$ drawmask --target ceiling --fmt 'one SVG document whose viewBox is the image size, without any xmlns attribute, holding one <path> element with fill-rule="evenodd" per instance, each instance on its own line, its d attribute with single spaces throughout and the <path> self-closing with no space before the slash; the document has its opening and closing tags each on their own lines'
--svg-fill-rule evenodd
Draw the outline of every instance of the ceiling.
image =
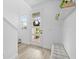
<svg viewBox="0 0 79 59">
<path fill-rule="evenodd" d="M 31 7 L 42 3 L 47 1 L 51 1 L 49 0 L 24 0 L 27 4 L 31 6 Z M 71 0 L 75 2 L 77 0 Z M 58 2 L 59 0 L 57 0 Z M 61 0 L 59 1 L 63 1 Z M 55 0 L 55 1 L 56 1 L 56 0 Z"/>
<path fill-rule="evenodd" d="M 24 0 L 25 2 L 31 6 L 31 7 L 44 2 L 48 1 L 50 0 Z"/>
</svg>

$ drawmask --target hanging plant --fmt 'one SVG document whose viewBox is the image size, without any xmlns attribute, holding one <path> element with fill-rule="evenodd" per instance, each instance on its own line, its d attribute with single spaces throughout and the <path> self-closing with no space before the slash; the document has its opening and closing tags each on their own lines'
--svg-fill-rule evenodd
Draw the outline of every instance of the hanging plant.
<svg viewBox="0 0 79 59">
<path fill-rule="evenodd" d="M 74 4 L 72 0 L 62 0 L 61 5 L 60 3 L 60 8 L 63 8 L 73 6 Z"/>
</svg>

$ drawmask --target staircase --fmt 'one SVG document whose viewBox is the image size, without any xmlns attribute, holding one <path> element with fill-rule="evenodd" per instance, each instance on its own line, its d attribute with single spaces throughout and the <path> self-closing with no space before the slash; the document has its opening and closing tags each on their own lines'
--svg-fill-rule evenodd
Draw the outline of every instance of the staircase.
<svg viewBox="0 0 79 59">
<path fill-rule="evenodd" d="M 63 45 L 61 44 L 55 44 L 52 46 L 51 53 L 51 59 L 70 59 Z"/>
</svg>

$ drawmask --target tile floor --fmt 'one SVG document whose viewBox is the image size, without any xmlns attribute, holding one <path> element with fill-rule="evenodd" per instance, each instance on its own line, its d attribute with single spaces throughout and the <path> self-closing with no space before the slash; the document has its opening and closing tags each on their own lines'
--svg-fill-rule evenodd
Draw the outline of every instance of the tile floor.
<svg viewBox="0 0 79 59">
<path fill-rule="evenodd" d="M 24 44 L 22 44 L 18 46 L 18 59 L 70 59 L 63 45 L 55 44 L 54 44 L 52 49 L 51 50 L 49 49 L 44 48 L 34 45 L 29 44 L 31 45 Z"/>
<path fill-rule="evenodd" d="M 51 51 L 47 49 L 43 48 L 33 45 L 30 45 L 22 44 L 18 46 L 18 59 L 50 59 L 50 57 Z"/>
</svg>

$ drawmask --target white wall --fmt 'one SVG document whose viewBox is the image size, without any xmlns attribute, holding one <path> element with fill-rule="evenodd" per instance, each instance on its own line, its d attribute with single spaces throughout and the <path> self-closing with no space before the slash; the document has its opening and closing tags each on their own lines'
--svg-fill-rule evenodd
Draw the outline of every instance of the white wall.
<svg viewBox="0 0 79 59">
<path fill-rule="evenodd" d="M 76 17 L 75 10 L 68 18 L 64 20 L 63 29 L 63 43 L 65 47 L 67 52 L 69 55 L 70 59 L 76 59 Z"/>
<path fill-rule="evenodd" d="M 3 39 L 3 43 L 4 41 L 3 46 L 4 44 L 3 49 L 4 50 L 3 53 L 4 59 L 14 59 L 16 57 L 17 53 L 17 30 L 13 27 L 12 27 L 10 23 L 6 21 L 8 20 L 4 19 L 3 26 L 3 37 L 4 35 Z"/>
<path fill-rule="evenodd" d="M 57 5 L 61 2 L 59 1 L 52 0 L 54 1 L 50 1 L 44 2 L 38 5 L 31 7 L 33 8 L 33 12 L 32 10 L 33 14 L 35 12 L 40 12 L 41 20 L 41 30 L 43 30 L 42 38 L 41 42 L 41 46 L 45 47 L 46 48 L 51 48 L 52 43 L 62 43 L 62 33 L 61 22 L 59 19 L 58 22 L 55 18 L 56 13 L 60 12 L 59 11 L 59 7 L 58 9 L 59 5 Z"/>
</svg>

